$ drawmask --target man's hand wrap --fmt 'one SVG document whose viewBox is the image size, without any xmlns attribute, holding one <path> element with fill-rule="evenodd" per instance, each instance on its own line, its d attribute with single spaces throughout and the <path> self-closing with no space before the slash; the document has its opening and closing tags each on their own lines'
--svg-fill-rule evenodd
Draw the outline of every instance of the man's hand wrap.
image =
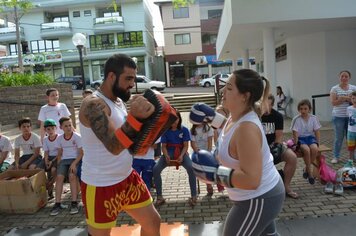
<svg viewBox="0 0 356 236">
<path fill-rule="evenodd" d="M 132 155 L 145 155 L 149 149 L 162 134 L 164 132 L 172 125 L 177 118 L 175 109 L 171 107 L 168 101 L 159 93 L 149 89 L 144 92 L 143 96 L 151 103 L 155 106 L 155 110 L 152 115 L 145 119 L 139 120 L 135 118 L 129 113 L 128 117 L 126 121 L 121 128 L 116 131 L 116 136 L 122 145 L 129 150 Z"/>
</svg>

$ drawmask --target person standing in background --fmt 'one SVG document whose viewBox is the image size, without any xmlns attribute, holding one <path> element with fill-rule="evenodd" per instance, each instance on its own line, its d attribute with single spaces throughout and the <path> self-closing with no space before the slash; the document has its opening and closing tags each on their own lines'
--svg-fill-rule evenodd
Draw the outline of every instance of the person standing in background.
<svg viewBox="0 0 356 236">
<path fill-rule="evenodd" d="M 40 122 L 40 134 L 41 142 L 43 142 L 43 139 L 45 135 L 45 131 L 44 124 L 45 120 L 49 119 L 53 119 L 56 123 L 56 127 L 60 127 L 59 121 L 61 117 L 70 117 L 71 115 L 66 105 L 66 104 L 58 102 L 59 98 L 59 91 L 55 88 L 50 88 L 46 90 L 47 100 L 48 98 L 48 104 L 45 105 L 41 107 L 39 114 L 38 119 Z M 63 134 L 64 132 L 60 129 L 58 129 L 57 132 L 59 134 Z"/>
<path fill-rule="evenodd" d="M 348 123 L 347 107 L 350 105 L 351 100 L 350 96 L 353 91 L 356 91 L 356 86 L 349 84 L 351 78 L 351 74 L 348 70 L 344 70 L 339 73 L 339 83 L 331 88 L 330 93 L 330 102 L 333 107 L 332 114 L 332 119 L 334 127 L 334 137 L 333 158 L 330 162 L 334 164 L 338 163 L 340 156 L 340 152 L 342 145 L 344 137 L 347 135 Z"/>
</svg>

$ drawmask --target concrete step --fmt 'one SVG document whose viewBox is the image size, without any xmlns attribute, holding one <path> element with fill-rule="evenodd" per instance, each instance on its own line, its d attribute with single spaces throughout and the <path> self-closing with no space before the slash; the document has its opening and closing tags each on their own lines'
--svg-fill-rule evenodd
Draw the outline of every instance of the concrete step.
<svg viewBox="0 0 356 236">
<path fill-rule="evenodd" d="M 217 106 L 216 105 L 216 100 L 214 94 L 210 93 L 206 94 L 197 94 L 185 93 L 183 94 L 163 94 L 168 101 L 169 101 L 171 105 L 175 107 L 182 112 L 185 111 L 190 111 L 190 107 L 195 103 L 199 102 L 203 102 L 213 107 Z M 75 96 L 74 99 L 74 103 L 76 108 L 80 107 L 82 101 L 82 97 L 80 96 Z M 128 109 L 130 105 L 128 101 Z"/>
</svg>

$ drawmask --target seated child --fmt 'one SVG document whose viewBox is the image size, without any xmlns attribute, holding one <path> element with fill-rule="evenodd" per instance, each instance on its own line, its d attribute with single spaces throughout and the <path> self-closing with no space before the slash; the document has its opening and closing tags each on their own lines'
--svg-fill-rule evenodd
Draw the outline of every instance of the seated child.
<svg viewBox="0 0 356 236">
<path fill-rule="evenodd" d="M 40 150 L 42 145 L 39 136 L 31 131 L 32 130 L 31 119 L 27 117 L 18 121 L 18 126 L 22 134 L 15 138 L 14 147 L 15 145 L 15 165 L 13 166 L 17 169 L 33 169 L 37 168 L 43 158 L 40 154 Z M 22 151 L 22 155 L 20 157 L 20 151 Z"/>
<path fill-rule="evenodd" d="M 146 155 L 141 156 L 137 156 L 137 155 L 133 157 L 133 164 L 132 166 L 136 171 L 141 176 L 147 187 L 149 191 L 150 190 L 152 185 L 153 169 L 155 165 L 154 154 L 156 146 L 160 141 L 160 139 L 158 139 L 155 144 L 151 146 Z"/>
<path fill-rule="evenodd" d="M 53 216 L 58 215 L 62 207 L 61 202 L 61 195 L 63 188 L 64 180 L 67 175 L 70 183 L 71 197 L 72 200 L 71 205 L 70 214 L 75 214 L 79 212 L 77 199 L 78 193 L 77 166 L 83 156 L 82 142 L 80 134 L 73 131 L 72 120 L 68 117 L 62 117 L 59 121 L 61 130 L 63 130 L 64 134 L 59 136 L 57 142 L 58 146 L 57 169 L 56 187 L 55 204 L 51 210 L 49 214 Z"/>
<path fill-rule="evenodd" d="M 43 143 L 44 157 L 40 165 L 40 167 L 46 171 L 47 175 L 47 189 L 49 198 L 52 199 L 53 197 L 53 193 L 54 183 L 56 179 L 57 173 L 57 167 L 58 145 L 57 143 L 58 139 L 58 135 L 56 132 L 56 122 L 52 119 L 47 119 L 44 123 L 44 128 L 47 134 L 48 135 L 44 138 Z"/>
<path fill-rule="evenodd" d="M 0 173 L 1 173 L 8 169 L 9 167 L 13 162 L 14 161 L 12 157 L 11 153 L 13 149 L 12 145 L 9 138 L 6 136 L 0 134 Z"/>
<path fill-rule="evenodd" d="M 293 133 L 294 142 L 298 144 L 303 155 L 303 159 L 305 164 L 305 167 L 303 171 L 303 178 L 307 179 L 310 184 L 314 184 L 315 180 L 313 176 L 312 165 L 316 158 L 318 153 L 318 148 L 320 141 L 320 130 L 321 126 L 318 118 L 314 115 L 310 114 L 312 108 L 309 99 L 302 99 L 298 104 L 298 110 L 300 114 L 293 118 L 291 125 L 291 129 Z"/>
</svg>

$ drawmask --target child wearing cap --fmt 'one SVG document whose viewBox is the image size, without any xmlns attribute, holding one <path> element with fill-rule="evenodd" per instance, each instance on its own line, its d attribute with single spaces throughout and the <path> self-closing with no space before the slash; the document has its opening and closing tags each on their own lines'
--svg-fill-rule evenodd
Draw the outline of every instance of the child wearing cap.
<svg viewBox="0 0 356 236">
<path fill-rule="evenodd" d="M 59 93 L 57 89 L 55 88 L 48 88 L 46 92 L 47 98 L 49 103 L 41 107 L 39 114 L 38 119 L 40 122 L 40 130 L 41 140 L 42 142 L 45 135 L 44 122 L 47 119 L 52 119 L 56 122 L 56 126 L 59 127 L 59 119 L 62 117 L 72 116 L 68 109 L 66 105 L 66 104 L 58 102 L 59 98 Z M 57 131 L 58 134 L 63 134 L 63 130 L 59 129 Z"/>
<path fill-rule="evenodd" d="M 53 119 L 47 119 L 44 123 L 44 128 L 46 132 L 47 136 L 44 138 L 43 142 L 44 158 L 41 163 L 41 168 L 45 170 L 47 174 L 47 183 L 46 185 L 48 193 L 49 198 L 52 199 L 53 197 L 54 182 L 55 182 L 57 174 L 57 166 L 58 146 L 57 142 L 58 140 L 57 136 L 58 138 L 56 123 Z"/>
</svg>

